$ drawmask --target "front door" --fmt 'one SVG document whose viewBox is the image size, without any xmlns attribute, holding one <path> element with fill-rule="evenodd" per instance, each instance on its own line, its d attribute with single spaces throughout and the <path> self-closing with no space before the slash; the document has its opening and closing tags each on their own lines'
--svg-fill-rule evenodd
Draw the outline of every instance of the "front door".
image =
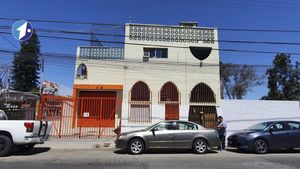
<svg viewBox="0 0 300 169">
<path fill-rule="evenodd" d="M 217 121 L 217 111 L 215 106 L 190 106 L 189 111 L 189 115 L 188 120 L 195 123 L 199 124 L 207 128 L 215 128 Z"/>
<path fill-rule="evenodd" d="M 205 126 L 207 128 L 215 128 L 216 126 L 217 118 L 217 114 L 215 113 L 204 113 L 203 116 L 203 126 Z"/>
<path fill-rule="evenodd" d="M 149 148 L 170 148 L 174 147 L 173 141 L 174 143 L 174 131 L 175 127 L 173 127 L 173 123 L 171 122 L 162 122 L 153 128 L 153 129 L 152 133 L 148 133 L 150 134 L 146 136 L 146 140 L 148 140 L 149 146 Z M 150 130 L 149 132 L 151 132 Z"/>
<path fill-rule="evenodd" d="M 114 127 L 115 125 L 115 121 L 116 99 L 117 95 L 116 91 L 80 91 L 79 93 L 79 97 L 77 100 L 78 107 L 77 105 L 78 118 L 77 123 L 78 127 Z"/>
<path fill-rule="evenodd" d="M 165 120 L 179 120 L 179 104 L 177 103 L 175 104 L 165 104 Z"/>
<path fill-rule="evenodd" d="M 299 148 L 300 148 L 300 123 L 298 122 L 288 122 L 287 124 L 289 128 L 291 133 L 291 137 L 290 140 L 292 141 L 291 145 L 291 149 L 292 147 Z"/>
<path fill-rule="evenodd" d="M 270 134 L 271 135 L 269 140 L 270 142 L 270 146 L 273 148 L 287 148 L 291 144 L 291 140 L 289 139 L 290 135 L 290 130 L 289 130 L 285 127 L 284 123 L 275 123 L 269 128 L 271 129 Z"/>
<path fill-rule="evenodd" d="M 190 148 L 192 145 L 193 140 L 195 136 L 198 132 L 198 128 L 195 124 L 187 122 L 176 122 L 176 131 L 174 131 L 174 146 L 177 148 Z"/>
</svg>

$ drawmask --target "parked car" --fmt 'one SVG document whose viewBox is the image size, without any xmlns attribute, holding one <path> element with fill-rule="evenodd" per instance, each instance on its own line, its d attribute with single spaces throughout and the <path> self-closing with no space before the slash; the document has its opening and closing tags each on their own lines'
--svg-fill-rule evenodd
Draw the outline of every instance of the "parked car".
<svg viewBox="0 0 300 169">
<path fill-rule="evenodd" d="M 147 128 L 142 130 L 134 131 L 123 133 L 117 138 L 116 143 L 116 147 L 119 148 L 126 149 L 129 153 L 134 154 L 142 154 L 145 150 L 153 148 L 169 148 L 192 149 L 196 153 L 203 154 L 207 152 L 211 147 L 218 147 L 220 142 L 217 131 L 214 129 L 207 129 L 195 123 L 186 121 L 164 121 L 155 124 Z"/>
<path fill-rule="evenodd" d="M 300 122 L 294 121 L 272 121 L 268 122 L 264 122 L 253 125 L 241 132 L 236 133 L 228 137 L 228 146 L 237 148 L 241 150 L 250 150 L 256 152 L 254 153 L 262 154 L 266 153 L 270 150 L 275 149 L 283 149 L 281 148 L 287 149 L 300 148 Z"/>
<path fill-rule="evenodd" d="M 11 151 L 13 147 L 17 147 L 19 151 L 27 151 L 34 147 L 37 144 L 41 144 L 48 139 L 52 124 L 53 123 L 45 121 L 27 120 L 8 120 L 7 116 L 4 111 L 0 110 L 0 157 L 8 155 Z"/>
</svg>

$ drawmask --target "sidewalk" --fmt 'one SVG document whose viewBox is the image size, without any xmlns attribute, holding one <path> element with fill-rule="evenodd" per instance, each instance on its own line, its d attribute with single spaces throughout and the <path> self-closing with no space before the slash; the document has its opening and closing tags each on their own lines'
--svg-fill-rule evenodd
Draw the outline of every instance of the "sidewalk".
<svg viewBox="0 0 300 169">
<path fill-rule="evenodd" d="M 115 144 L 113 139 L 49 139 L 49 140 L 44 143 L 45 144 L 39 144 L 35 146 L 37 147 L 48 147 L 52 149 L 111 149 L 115 148 Z"/>
</svg>

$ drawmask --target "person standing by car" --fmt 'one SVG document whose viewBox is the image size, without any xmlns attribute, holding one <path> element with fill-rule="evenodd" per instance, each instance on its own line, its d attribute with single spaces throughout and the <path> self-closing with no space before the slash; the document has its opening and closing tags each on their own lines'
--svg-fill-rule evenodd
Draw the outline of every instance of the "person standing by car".
<svg viewBox="0 0 300 169">
<path fill-rule="evenodd" d="M 222 116 L 219 116 L 218 119 L 217 128 L 216 126 L 219 136 L 220 140 L 220 144 L 219 149 L 222 150 L 220 151 L 225 150 L 225 142 L 226 132 L 227 124 L 224 120 Z"/>
</svg>

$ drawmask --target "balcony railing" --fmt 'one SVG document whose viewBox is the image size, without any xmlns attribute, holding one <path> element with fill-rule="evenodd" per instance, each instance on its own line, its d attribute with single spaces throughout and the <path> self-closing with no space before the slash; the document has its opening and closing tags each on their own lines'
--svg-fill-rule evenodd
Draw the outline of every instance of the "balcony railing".
<svg viewBox="0 0 300 169">
<path fill-rule="evenodd" d="M 124 48 L 120 47 L 104 47 L 100 46 L 98 47 L 80 47 L 79 56 L 79 58 L 88 59 L 117 59 L 121 60 L 124 59 Z"/>
<path fill-rule="evenodd" d="M 173 26 L 155 25 L 133 24 L 129 24 L 129 30 L 128 37 L 129 35 L 129 40 L 142 41 L 151 41 L 155 42 L 159 41 L 161 42 L 182 43 L 196 43 L 201 42 L 209 44 L 213 44 L 215 40 L 214 29 L 210 28 L 195 27 Z"/>
</svg>

